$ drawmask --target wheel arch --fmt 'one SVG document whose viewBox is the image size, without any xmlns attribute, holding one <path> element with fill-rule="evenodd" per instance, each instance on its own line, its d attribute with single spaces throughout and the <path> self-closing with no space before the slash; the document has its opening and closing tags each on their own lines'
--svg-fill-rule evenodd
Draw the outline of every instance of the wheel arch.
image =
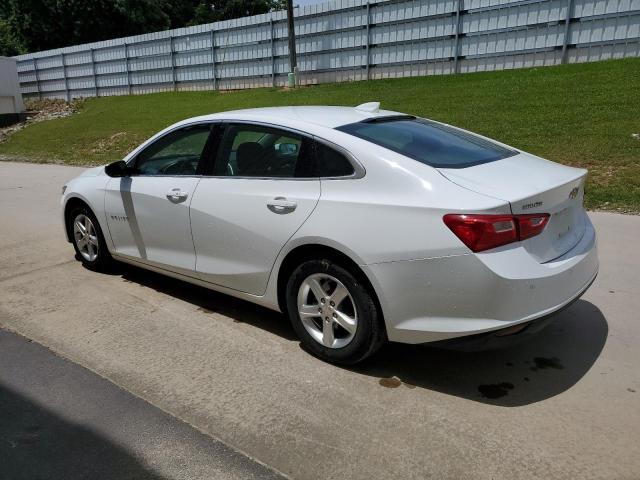
<svg viewBox="0 0 640 480">
<path fill-rule="evenodd" d="M 288 252 L 280 263 L 277 272 L 276 286 L 277 292 L 277 300 L 280 311 L 287 315 L 286 298 L 286 286 L 290 276 L 297 266 L 307 260 L 317 259 L 322 257 L 334 260 L 337 263 L 346 268 L 364 284 L 371 294 L 382 317 L 384 318 L 383 310 L 378 293 L 372 282 L 365 272 L 355 260 L 349 255 L 331 246 L 319 243 L 307 243 L 296 246 Z"/>
<path fill-rule="evenodd" d="M 88 199 L 80 195 L 74 193 L 66 199 L 63 208 L 63 212 L 64 226 L 67 240 L 70 244 L 72 242 L 73 236 L 68 220 L 68 216 L 73 209 L 79 206 L 84 206 L 89 209 L 101 224 L 99 214 Z M 104 233 L 104 227 L 100 225 L 100 226 Z"/>
<path fill-rule="evenodd" d="M 85 206 L 95 213 L 92 208 L 86 200 L 80 197 L 76 196 L 72 196 L 66 200 L 64 205 L 63 214 L 66 237 L 68 242 L 71 243 L 73 236 L 71 230 L 71 226 L 69 220 L 69 215 L 72 210 L 80 206 Z"/>
</svg>

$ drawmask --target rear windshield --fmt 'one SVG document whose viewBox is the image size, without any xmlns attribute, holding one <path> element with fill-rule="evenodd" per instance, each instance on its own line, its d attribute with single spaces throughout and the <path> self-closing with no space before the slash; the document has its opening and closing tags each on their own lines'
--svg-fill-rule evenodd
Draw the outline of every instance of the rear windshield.
<svg viewBox="0 0 640 480">
<path fill-rule="evenodd" d="M 387 119 L 381 118 L 341 126 L 337 129 L 399 153 L 430 166 L 442 168 L 462 168 L 502 159 L 516 154 L 517 152 L 503 147 L 492 142 L 441 124 L 426 120 L 409 117 Z"/>
</svg>

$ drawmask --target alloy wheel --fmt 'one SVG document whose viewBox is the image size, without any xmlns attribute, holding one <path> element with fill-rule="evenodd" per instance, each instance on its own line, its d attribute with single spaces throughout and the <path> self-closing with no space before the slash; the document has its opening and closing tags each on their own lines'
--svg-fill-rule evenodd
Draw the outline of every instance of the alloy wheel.
<svg viewBox="0 0 640 480">
<path fill-rule="evenodd" d="M 314 340 L 326 347 L 335 349 L 344 347 L 352 341 L 356 333 L 358 321 L 356 305 L 346 286 L 336 278 L 330 275 L 322 273 L 317 273 L 309 276 L 303 281 L 298 291 L 297 302 L 299 316 L 305 329 Z"/>
<path fill-rule="evenodd" d="M 99 245 L 96 228 L 89 217 L 84 214 L 80 214 L 75 217 L 73 224 L 74 240 L 79 252 L 86 261 L 93 262 L 98 257 Z"/>
</svg>

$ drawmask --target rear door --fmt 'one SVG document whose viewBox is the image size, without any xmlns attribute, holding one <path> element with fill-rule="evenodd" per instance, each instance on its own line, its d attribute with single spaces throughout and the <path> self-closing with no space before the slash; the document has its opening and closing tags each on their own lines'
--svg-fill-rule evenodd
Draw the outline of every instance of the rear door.
<svg viewBox="0 0 640 480">
<path fill-rule="evenodd" d="M 264 293 L 271 270 L 279 251 L 311 214 L 320 197 L 320 180 L 313 172 L 313 139 L 298 132 L 270 126 L 248 123 L 229 123 L 224 130 L 211 176 L 205 176 L 200 182 L 191 204 L 191 224 L 197 257 L 196 269 L 200 278 L 209 282 L 244 292 L 259 295 Z"/>
<path fill-rule="evenodd" d="M 195 274 L 195 254 L 190 227 L 189 207 L 207 156 L 207 147 L 212 124 L 198 124 L 177 129 L 168 133 L 155 141 L 139 153 L 132 162 L 133 172 L 129 177 L 113 178 L 108 182 L 105 197 L 105 207 L 109 232 L 114 244 L 116 253 L 185 274 Z"/>
</svg>

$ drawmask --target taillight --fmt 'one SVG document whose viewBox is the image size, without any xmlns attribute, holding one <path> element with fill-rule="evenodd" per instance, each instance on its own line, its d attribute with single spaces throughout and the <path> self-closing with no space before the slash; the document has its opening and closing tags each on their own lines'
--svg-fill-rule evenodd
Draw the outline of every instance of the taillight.
<svg viewBox="0 0 640 480">
<path fill-rule="evenodd" d="M 520 240 L 524 240 L 537 235 L 543 231 L 549 219 L 549 214 L 529 214 L 525 215 L 517 215 Z"/>
<path fill-rule="evenodd" d="M 474 252 L 479 252 L 532 237 L 541 233 L 548 221 L 549 214 L 508 215 L 486 215 L 464 214 L 448 214 L 443 217 L 444 222 L 461 241 Z"/>
</svg>

